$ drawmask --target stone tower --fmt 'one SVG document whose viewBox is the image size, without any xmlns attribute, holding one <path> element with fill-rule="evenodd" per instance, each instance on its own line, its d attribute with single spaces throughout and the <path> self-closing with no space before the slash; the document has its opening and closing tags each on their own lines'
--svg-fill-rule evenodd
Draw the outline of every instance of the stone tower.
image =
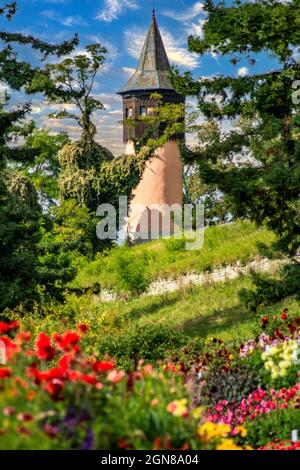
<svg viewBox="0 0 300 470">
<path fill-rule="evenodd" d="M 166 208 L 176 204 L 182 207 L 182 166 L 179 147 L 180 136 L 178 138 L 168 142 L 161 148 L 157 149 L 153 158 L 148 161 L 143 177 L 133 194 L 131 205 L 131 214 L 128 220 L 127 230 L 133 240 L 138 232 L 138 239 L 149 239 L 149 232 L 151 228 L 152 238 L 157 238 L 165 233 L 164 219 L 170 218 Z M 184 98 L 176 93 L 172 86 L 169 76 L 171 70 L 169 62 L 155 16 L 155 10 L 153 12 L 151 24 L 142 52 L 138 66 L 134 74 L 119 92 L 123 99 L 123 106 L 124 118 L 138 119 L 138 117 L 153 112 L 153 103 L 150 98 L 152 93 L 159 93 L 163 98 L 164 102 L 173 103 L 184 103 Z M 124 142 L 126 146 L 126 154 L 134 154 L 133 138 L 138 140 L 145 134 L 146 126 L 145 122 L 137 121 L 137 125 L 132 129 L 124 125 Z M 145 214 L 143 207 L 146 208 L 148 223 L 148 232 L 145 234 L 141 227 Z M 172 221 L 168 228 L 171 233 L 175 230 Z"/>
</svg>

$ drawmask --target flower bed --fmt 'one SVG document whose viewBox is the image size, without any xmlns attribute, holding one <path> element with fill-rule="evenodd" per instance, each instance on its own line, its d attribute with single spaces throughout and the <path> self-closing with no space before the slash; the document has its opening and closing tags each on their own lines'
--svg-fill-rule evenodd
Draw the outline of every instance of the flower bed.
<svg viewBox="0 0 300 470">
<path fill-rule="evenodd" d="M 89 333 L 89 326 L 80 323 L 75 330 L 48 334 L 41 332 L 33 339 L 30 331 L 23 331 L 17 322 L 0 323 L 0 340 L 6 347 L 7 364 L 0 367 L 0 449 L 161 449 L 274 450 L 278 449 L 295 450 L 300 447 L 300 441 L 290 442 L 291 431 L 300 429 L 299 399 L 300 395 L 298 353 L 299 349 L 299 318 L 290 318 L 287 311 L 280 314 L 259 320 L 260 331 L 258 337 L 239 346 L 229 346 L 214 338 L 207 343 L 201 353 L 196 356 L 187 351 L 179 351 L 177 359 L 154 367 L 141 361 L 131 370 L 121 370 L 113 358 L 100 358 L 95 354 L 85 354 L 85 340 Z"/>
</svg>

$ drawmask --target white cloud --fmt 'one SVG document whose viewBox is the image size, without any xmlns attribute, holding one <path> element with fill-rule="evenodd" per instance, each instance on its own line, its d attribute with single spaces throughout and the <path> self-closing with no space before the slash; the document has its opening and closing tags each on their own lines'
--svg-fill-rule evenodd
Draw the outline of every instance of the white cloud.
<svg viewBox="0 0 300 470">
<path fill-rule="evenodd" d="M 178 11 L 172 10 L 167 10 L 163 12 L 163 16 L 164 15 L 176 21 L 180 22 L 184 25 L 185 33 L 188 35 L 192 35 L 196 36 L 201 37 L 203 33 L 203 26 L 206 20 L 204 16 L 206 16 L 203 10 L 203 2 L 195 2 L 194 5 L 187 9 Z"/>
<path fill-rule="evenodd" d="M 73 16 L 64 17 L 60 15 L 57 11 L 53 10 L 45 10 L 40 14 L 46 18 L 53 21 L 56 21 L 67 27 L 71 27 L 75 25 L 82 26 L 87 26 L 88 24 L 86 20 L 79 15 Z"/>
<path fill-rule="evenodd" d="M 118 49 L 116 45 L 109 41 L 101 35 L 99 34 L 93 34 L 91 35 L 85 35 L 86 39 L 92 43 L 95 43 L 100 44 L 106 48 L 108 52 L 108 57 L 109 61 L 111 61 L 118 57 Z"/>
<path fill-rule="evenodd" d="M 183 12 L 181 9 L 181 11 L 167 10 L 162 13 L 163 15 L 168 17 L 177 21 L 186 22 L 188 22 L 192 20 L 202 13 L 203 9 L 203 3 L 201 2 L 196 2 L 193 6 Z"/>
<path fill-rule="evenodd" d="M 247 67 L 243 66 L 245 67 L 240 67 L 238 70 L 238 76 L 241 77 L 245 77 L 249 74 L 249 70 L 248 67 Z"/>
<path fill-rule="evenodd" d="M 64 18 L 63 18 L 59 21 L 65 26 L 70 27 L 74 25 L 85 26 L 88 24 L 81 16 L 77 15 L 78 16 L 71 16 Z"/>
<path fill-rule="evenodd" d="M 122 70 L 126 76 L 131 77 L 134 73 L 135 72 L 135 68 L 129 67 L 122 67 Z"/>
<path fill-rule="evenodd" d="M 199 59 L 198 54 L 190 53 L 186 50 L 185 39 L 184 37 L 182 42 L 180 39 L 176 38 L 168 31 L 161 28 L 161 32 L 168 57 L 171 63 L 188 68 L 194 68 L 199 66 Z M 129 54 L 136 59 L 139 59 L 147 33 L 143 29 L 135 27 L 126 31 L 125 32 L 126 49 Z"/>
<path fill-rule="evenodd" d="M 205 23 L 206 19 L 198 19 L 198 21 L 197 22 L 193 22 L 189 25 L 187 25 L 186 29 L 186 33 L 189 35 L 197 36 L 198 37 L 202 37 L 203 33 L 203 27 Z"/>
<path fill-rule="evenodd" d="M 95 18 L 99 20 L 106 22 L 111 22 L 114 20 L 118 19 L 119 15 L 123 13 L 127 9 L 134 10 L 140 8 L 136 0 L 105 0 L 104 7 Z"/>
</svg>

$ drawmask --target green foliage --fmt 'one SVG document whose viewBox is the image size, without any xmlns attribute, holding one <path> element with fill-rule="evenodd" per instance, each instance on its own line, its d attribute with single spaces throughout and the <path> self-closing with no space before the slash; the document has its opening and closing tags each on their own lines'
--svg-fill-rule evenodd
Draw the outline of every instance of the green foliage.
<svg viewBox="0 0 300 470">
<path fill-rule="evenodd" d="M 121 292 L 123 291 L 134 294 L 140 294 L 146 290 L 149 284 L 149 279 L 147 279 L 146 269 L 147 263 L 147 257 L 144 253 L 137 255 L 129 248 L 123 247 L 114 250 L 107 260 L 107 268 L 108 272 L 113 274 L 114 279 L 117 292 Z"/>
<path fill-rule="evenodd" d="M 9 3 L 3 3 L 5 4 L 1 7 L 0 8 L 0 16 L 3 15 L 5 15 L 8 20 L 9 20 L 13 17 L 16 12 L 17 6 L 16 2 L 13 2 Z"/>
<path fill-rule="evenodd" d="M 45 91 L 50 102 L 61 104 L 74 104 L 77 112 L 72 113 L 64 109 L 58 113 L 51 114 L 50 117 L 58 119 L 74 119 L 80 125 L 86 137 L 93 139 L 96 129 L 91 120 L 92 115 L 95 111 L 105 109 L 101 101 L 92 96 L 93 87 L 96 76 L 105 66 L 107 50 L 99 44 L 86 45 L 85 52 L 65 59 L 61 63 L 55 64 L 47 64 L 45 70 L 37 72 L 33 79 L 29 90 L 32 92 Z"/>
<path fill-rule="evenodd" d="M 95 224 L 94 217 L 86 208 L 78 206 L 75 201 L 64 201 L 60 206 L 53 208 L 49 215 L 45 216 L 45 222 L 43 225 L 42 236 L 38 248 L 38 262 L 39 284 L 42 289 L 41 293 L 43 297 L 53 297 L 60 300 L 63 300 L 63 294 L 67 284 L 73 279 L 77 272 L 79 267 L 87 260 L 92 258 L 94 254 L 92 241 L 95 236 L 94 228 Z"/>
<path fill-rule="evenodd" d="M 184 167 L 183 176 L 184 202 L 187 204 L 191 204 L 195 207 L 198 204 L 203 204 L 205 209 L 205 222 L 206 226 L 215 225 L 234 220 L 234 217 L 229 212 L 229 208 L 225 200 L 224 195 L 220 190 L 219 192 L 217 185 L 204 183 L 202 177 L 201 170 L 197 162 L 194 161 L 190 162 L 187 158 L 187 154 L 192 153 L 190 150 L 184 149 L 181 153 L 182 158 L 185 163 Z M 193 228 L 196 228 L 196 223 L 195 216 L 193 213 Z"/>
<path fill-rule="evenodd" d="M 37 245 L 40 237 L 39 224 L 39 220 L 41 215 L 37 200 L 37 195 L 34 189 L 28 180 L 23 176 L 18 173 L 14 173 L 10 171 L 6 171 L 0 178 L 0 312 L 6 308 L 15 306 L 22 302 L 30 302 L 35 295 L 35 289 L 38 278 L 36 258 L 38 253 Z"/>
<path fill-rule="evenodd" d="M 269 247 L 275 237 L 271 232 L 262 229 L 257 230 L 254 225 L 248 222 L 239 222 L 231 224 L 210 227 L 205 230 L 203 249 L 195 251 L 185 251 L 185 241 L 176 239 L 153 241 L 130 249 L 131 257 L 139 259 L 144 257 L 148 260 L 144 267 L 147 280 L 155 281 L 159 278 L 174 278 L 189 273 L 199 273 L 213 270 L 229 264 L 241 263 L 260 258 L 258 244 L 263 243 Z M 115 290 L 115 279 L 111 279 L 105 263 L 100 259 L 89 264 L 87 268 L 79 272 L 74 284 L 77 288 L 93 288 L 97 284 Z M 114 256 L 114 248 L 108 255 L 108 259 Z"/>
<path fill-rule="evenodd" d="M 266 275 L 258 274 L 253 275 L 255 289 L 251 290 L 246 290 L 242 289 L 240 292 L 240 297 L 248 308 L 252 311 L 256 311 L 261 305 L 268 305 L 275 301 L 278 301 L 289 296 L 296 295 L 299 299 L 300 271 L 298 265 L 289 265 L 282 269 L 280 278 L 273 279 Z"/>
<path fill-rule="evenodd" d="M 27 116 L 31 108 L 29 103 L 8 107 L 10 97 L 6 95 L 6 103 L 0 105 L 0 167 L 1 171 L 0 186 L 0 256 L 1 260 L 0 271 L 0 310 L 10 307 L 14 307 L 20 303 L 32 304 L 37 296 L 39 281 L 39 250 L 38 246 L 41 236 L 41 228 L 43 217 L 38 201 L 36 189 L 40 190 L 42 185 L 51 198 L 55 195 L 56 185 L 50 180 L 50 174 L 58 171 L 57 164 L 57 151 L 62 142 L 44 133 L 36 134 L 33 123 L 24 125 L 24 120 Z M 23 60 L 19 60 L 19 56 L 24 46 L 29 46 L 39 52 L 43 59 L 50 55 L 64 55 L 70 53 L 78 43 L 77 37 L 58 45 L 52 45 L 30 35 L 4 31 L 0 31 L 0 38 L 2 46 L 0 50 L 0 80 L 12 91 L 28 91 L 38 68 Z M 16 2 L 9 2 L 0 7 L 0 15 L 5 15 L 9 21 L 17 11 Z M 15 137 L 29 137 L 29 142 L 25 141 L 15 140 Z"/>
<path fill-rule="evenodd" d="M 179 239 L 172 238 L 168 239 L 162 240 L 165 248 L 167 252 L 172 253 L 181 252 L 185 251 L 186 241 L 184 238 Z"/>
<path fill-rule="evenodd" d="M 283 409 L 278 409 L 258 417 L 253 421 L 248 420 L 245 424 L 248 432 L 246 440 L 248 444 L 256 448 L 267 444 L 275 439 L 277 441 L 285 440 L 289 441 L 291 438 L 291 434 L 292 430 L 300 428 L 300 416 L 299 407 L 295 408 L 294 406 L 290 406 Z"/>
<path fill-rule="evenodd" d="M 133 325 L 128 328 L 123 333 L 104 337 L 99 343 L 99 348 L 102 353 L 106 353 L 118 360 L 118 364 L 122 367 L 130 368 L 133 364 L 137 365 L 138 361 L 143 359 L 147 362 L 155 363 L 158 360 L 163 360 L 183 344 L 184 340 L 178 329 L 157 323 L 146 323 L 140 326 L 138 325 Z"/>
<path fill-rule="evenodd" d="M 138 121 L 141 121 L 145 123 L 147 127 L 145 133 L 139 140 L 132 138 L 135 146 L 136 153 L 140 153 L 145 146 L 147 146 L 151 153 L 157 148 L 162 146 L 170 140 L 184 133 L 185 125 L 185 105 L 182 103 L 178 104 L 172 103 L 164 103 L 162 95 L 158 93 L 152 93 L 150 97 L 153 104 L 153 110 L 151 113 L 144 116 L 139 116 L 137 120 L 131 118 L 127 118 L 124 123 L 127 127 L 131 128 L 137 125 Z"/>
<path fill-rule="evenodd" d="M 60 167 L 58 155 L 60 151 L 69 141 L 69 137 L 64 133 L 53 135 L 48 130 L 38 129 L 35 126 L 27 131 L 26 127 L 19 129 L 17 135 L 22 136 L 26 139 L 25 143 L 22 148 L 22 152 L 31 151 L 33 156 L 30 160 L 20 162 L 18 166 L 24 171 L 38 192 L 41 200 L 42 205 L 46 207 L 53 204 L 58 199 L 59 195 L 58 179 L 60 172 Z"/>
<path fill-rule="evenodd" d="M 210 187 L 217 187 L 224 196 L 225 205 L 233 217 L 250 218 L 259 226 L 265 225 L 276 233 L 278 239 L 272 248 L 277 254 L 287 256 L 292 260 L 299 249 L 300 218 L 299 205 L 299 107 L 295 98 L 295 85 L 300 77 L 300 65 L 295 58 L 294 50 L 299 44 L 299 0 L 287 2 L 276 2 L 272 0 L 261 0 L 254 2 L 235 2 L 228 4 L 206 0 L 204 8 L 208 15 L 202 38 L 190 36 L 188 42 L 190 51 L 203 55 L 207 53 L 219 54 L 228 57 L 235 66 L 243 60 L 248 62 L 250 67 L 255 64 L 259 54 L 266 53 L 278 62 L 277 70 L 270 69 L 261 74 L 250 73 L 247 77 L 219 76 L 194 80 L 190 72 L 181 76 L 176 71 L 174 75 L 174 84 L 178 92 L 198 96 L 199 110 L 207 121 L 197 129 L 198 143 L 194 152 L 194 159 L 199 166 L 203 182 Z M 225 131 L 221 126 L 230 118 L 233 126 Z M 300 268 L 295 263 L 295 270 Z"/>
</svg>

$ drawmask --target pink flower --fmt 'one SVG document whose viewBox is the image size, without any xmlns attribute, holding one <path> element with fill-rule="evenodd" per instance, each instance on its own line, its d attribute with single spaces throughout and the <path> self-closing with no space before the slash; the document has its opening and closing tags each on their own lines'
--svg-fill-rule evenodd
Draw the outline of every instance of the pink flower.
<svg viewBox="0 0 300 470">
<path fill-rule="evenodd" d="M 126 375 L 124 371 L 114 371 L 116 370 L 109 372 L 107 376 L 107 380 L 113 383 L 118 383 L 122 381 L 125 376 Z"/>
</svg>

